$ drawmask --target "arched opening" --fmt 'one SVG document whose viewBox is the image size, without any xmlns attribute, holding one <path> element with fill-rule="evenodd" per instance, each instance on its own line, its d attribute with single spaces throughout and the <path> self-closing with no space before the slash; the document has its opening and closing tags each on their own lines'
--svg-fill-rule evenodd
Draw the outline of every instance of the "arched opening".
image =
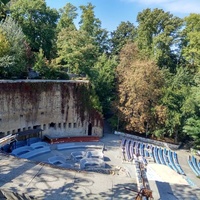
<svg viewBox="0 0 200 200">
<path fill-rule="evenodd" d="M 88 136 L 92 135 L 92 125 L 93 124 L 89 123 L 88 128 Z"/>
<path fill-rule="evenodd" d="M 49 128 L 56 128 L 56 124 L 52 122 L 49 124 Z"/>
</svg>

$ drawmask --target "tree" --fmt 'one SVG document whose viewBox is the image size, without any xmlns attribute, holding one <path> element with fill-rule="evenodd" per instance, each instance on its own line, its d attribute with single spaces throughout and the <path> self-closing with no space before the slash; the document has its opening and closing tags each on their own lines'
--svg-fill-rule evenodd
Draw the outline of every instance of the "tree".
<svg viewBox="0 0 200 200">
<path fill-rule="evenodd" d="M 118 99 L 117 106 L 118 104 L 119 114 L 120 120 L 125 123 L 125 129 L 129 131 L 134 131 L 143 133 L 148 131 L 152 132 L 155 128 L 157 124 L 162 123 L 158 121 L 156 110 L 155 108 L 159 105 L 159 100 L 162 94 L 162 89 L 164 81 L 162 71 L 157 67 L 155 63 L 141 56 L 138 50 L 136 45 L 132 43 L 129 43 L 123 47 L 120 53 L 120 62 L 117 68 Z"/>
<path fill-rule="evenodd" d="M 69 78 L 66 72 L 64 72 L 54 66 L 57 66 L 53 63 L 49 63 L 47 59 L 46 59 L 42 50 L 41 48 L 39 51 L 39 53 L 36 53 L 35 58 L 35 63 L 33 69 L 35 71 L 40 75 L 37 77 L 44 79 L 61 79 L 68 80 Z"/>
<path fill-rule="evenodd" d="M 22 31 L 21 27 L 10 17 L 7 17 L 5 20 L 0 22 L 0 30 L 3 30 L 0 35 L 1 35 L 4 42 L 6 42 L 2 45 L 5 47 L 0 57 L 0 64 L 1 78 L 12 78 L 10 77 L 21 78 L 25 76 L 26 76 L 27 71 L 26 64 L 27 60 L 26 55 L 25 36 Z"/>
<path fill-rule="evenodd" d="M 166 107 L 166 115 L 167 115 L 164 128 L 163 127 L 163 132 L 166 136 L 174 138 L 176 142 L 184 137 L 182 133 L 184 124 L 187 119 L 190 115 L 192 111 L 191 103 L 189 103 L 188 98 L 191 94 L 191 86 L 194 84 L 191 72 L 187 68 L 179 67 L 177 70 L 176 74 L 169 74 L 165 77 L 166 79 L 166 84 L 163 93 L 162 100 L 161 98 L 162 105 Z"/>
<path fill-rule="evenodd" d="M 9 11 L 9 6 L 8 5 L 10 1 L 11 0 L 1 0 L 0 3 L 0 21 L 5 19 L 6 18 Z"/>
<path fill-rule="evenodd" d="M 196 66 L 200 66 L 200 22 L 199 24 L 200 18 L 200 14 L 190 14 L 189 16 L 184 19 L 185 27 L 183 31 L 182 32 L 183 41 L 182 42 L 182 53 L 184 58 L 191 64 Z"/>
<path fill-rule="evenodd" d="M 41 48 L 39 51 L 39 53 L 36 53 L 35 58 L 35 64 L 33 68 L 34 71 L 38 72 L 40 77 L 45 77 L 45 76 L 48 72 L 49 70 L 47 64 L 47 60 L 45 60 L 44 54 Z"/>
<path fill-rule="evenodd" d="M 60 17 L 59 21 L 57 25 L 57 28 L 59 31 L 64 28 L 68 28 L 70 27 L 72 29 L 76 29 L 75 25 L 73 21 L 74 21 L 75 18 L 76 20 L 77 15 L 76 10 L 77 12 L 77 8 L 71 4 L 69 3 L 68 3 L 64 6 L 65 7 L 59 10 Z"/>
<path fill-rule="evenodd" d="M 80 25 L 80 30 L 86 31 L 85 32 L 89 35 L 87 36 L 94 40 L 93 44 L 96 44 L 100 53 L 100 54 L 104 52 L 108 51 L 109 47 L 108 36 L 108 32 L 104 29 L 101 28 L 101 21 L 97 18 L 95 17 L 94 10 L 95 7 L 90 3 L 89 2 L 87 6 L 80 6 L 81 11 L 82 9 L 81 19 L 79 23 Z"/>
<path fill-rule="evenodd" d="M 165 12 L 161 9 L 156 8 L 152 12 L 151 9 L 146 9 L 139 13 L 137 17 L 137 22 L 139 23 L 137 32 L 138 34 L 137 41 L 139 49 L 142 50 L 143 54 L 151 58 L 155 59 L 159 67 L 164 68 L 169 68 L 174 71 L 177 61 L 175 51 L 175 46 L 178 42 L 177 40 L 179 37 L 178 32 L 182 25 L 182 20 L 179 18 L 174 16 L 168 12 Z"/>
<path fill-rule="evenodd" d="M 26 36 L 27 40 L 31 47 L 33 52 L 38 52 L 41 47 L 47 59 L 51 59 L 51 51 L 55 35 L 56 24 L 59 16 L 57 11 L 46 6 L 46 4 L 44 0 L 37 0 L 33 1 L 25 0 L 17 0 L 12 3 L 10 8 L 11 14 L 11 15 L 19 24 L 22 28 L 23 31 Z"/>
<path fill-rule="evenodd" d="M 116 30 L 111 33 L 111 38 L 112 54 L 117 55 L 118 55 L 123 46 L 128 42 L 133 42 L 136 36 L 136 29 L 134 25 L 128 21 L 126 22 L 121 22 L 119 26 L 118 26 Z"/>
<path fill-rule="evenodd" d="M 198 70 L 193 79 L 195 84 L 194 84 L 189 88 L 190 90 L 185 102 L 183 106 L 184 109 L 182 109 L 186 118 L 183 128 L 183 132 L 190 136 L 194 139 L 195 144 L 199 149 L 200 147 L 200 124 L 200 70 L 198 67 Z"/>
<path fill-rule="evenodd" d="M 5 35 L 6 34 L 4 34 L 2 29 L 0 29 L 0 57 L 2 57 L 8 53 L 10 48 L 10 45 Z"/>
<path fill-rule="evenodd" d="M 90 75 L 91 69 L 96 61 L 97 61 L 98 55 L 98 49 L 96 45 L 95 46 L 91 37 L 88 37 L 88 35 L 85 31 L 81 30 L 76 30 L 68 28 L 65 28 L 60 31 L 58 35 L 57 43 L 58 53 L 57 64 L 58 64 L 67 69 L 69 73 L 85 74 Z"/>
<path fill-rule="evenodd" d="M 189 135 L 194 139 L 195 145 L 198 147 L 196 148 L 200 148 L 200 130 L 199 132 L 200 128 L 200 119 L 198 118 L 191 118 L 187 119 L 186 123 L 183 129 L 184 132 Z"/>
<path fill-rule="evenodd" d="M 114 99 L 115 93 L 115 70 L 117 65 L 116 58 L 114 57 L 108 57 L 105 53 L 103 54 L 98 59 L 98 60 L 95 64 L 93 70 L 92 76 L 90 78 L 92 83 L 94 84 L 96 93 L 98 95 L 99 99 L 100 102 L 103 109 L 103 113 L 106 114 L 111 110 L 111 104 Z"/>
</svg>

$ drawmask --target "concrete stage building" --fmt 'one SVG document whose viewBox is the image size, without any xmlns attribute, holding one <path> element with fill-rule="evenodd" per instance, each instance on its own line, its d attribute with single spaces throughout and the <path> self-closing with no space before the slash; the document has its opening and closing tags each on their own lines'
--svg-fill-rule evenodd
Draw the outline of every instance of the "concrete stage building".
<svg viewBox="0 0 200 200">
<path fill-rule="evenodd" d="M 90 84 L 89 81 L 71 81 L 29 80 L 24 80 L 10 81 L 2 80 L 0 83 L 0 138 L 12 134 L 34 129 L 42 129 L 42 136 L 47 135 L 51 137 L 92 136 L 96 136 L 101 137 L 103 133 L 103 122 L 101 113 L 94 109 L 91 100 Z"/>
</svg>

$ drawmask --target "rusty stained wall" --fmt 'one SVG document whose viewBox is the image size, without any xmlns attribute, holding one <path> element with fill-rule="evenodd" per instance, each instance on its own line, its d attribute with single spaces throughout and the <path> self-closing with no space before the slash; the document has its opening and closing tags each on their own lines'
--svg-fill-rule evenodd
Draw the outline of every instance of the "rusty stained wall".
<svg viewBox="0 0 200 200">
<path fill-rule="evenodd" d="M 38 81 L 35 80 L 31 81 L 0 81 L 0 136 L 4 136 L 12 133 L 16 133 L 20 131 L 36 128 L 43 128 L 43 134 L 47 134 L 54 137 L 77 136 L 85 136 L 90 135 L 102 137 L 103 131 L 102 115 L 92 108 L 89 99 L 89 81 Z"/>
</svg>

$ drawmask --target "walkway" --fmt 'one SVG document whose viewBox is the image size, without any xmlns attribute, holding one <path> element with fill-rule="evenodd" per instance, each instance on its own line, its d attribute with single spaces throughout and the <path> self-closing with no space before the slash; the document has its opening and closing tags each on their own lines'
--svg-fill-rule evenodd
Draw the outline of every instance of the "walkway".
<svg viewBox="0 0 200 200">
<path fill-rule="evenodd" d="M 38 200 L 52 199 L 79 200 L 79 199 L 96 200 L 100 199 L 105 200 L 133 199 L 136 195 L 134 192 L 124 189 L 126 188 L 137 190 L 134 164 L 124 163 L 122 161 L 122 156 L 120 146 L 120 137 L 106 132 L 103 138 L 99 141 L 104 144 L 104 153 L 105 159 L 108 169 L 110 169 L 110 174 L 106 174 L 75 170 L 68 170 L 61 168 L 52 167 L 47 164 L 38 163 L 17 158 L 10 156 L 6 156 L 0 153 L 0 189 L 4 189 L 12 191 L 16 191 L 22 194 L 26 194 Z M 175 171 L 171 172 L 162 167 L 160 169 L 158 164 L 149 164 L 152 170 L 157 169 L 155 172 L 157 176 L 157 180 L 149 180 L 150 186 L 153 191 L 154 200 L 160 199 L 164 200 L 164 194 L 170 200 L 176 199 L 185 200 L 197 200 L 200 195 L 200 181 L 198 180 L 190 169 L 187 163 L 187 152 L 181 150 L 177 151 L 179 158 L 179 162 L 186 174 L 197 187 L 190 187 L 177 179 L 169 183 L 165 181 L 163 177 L 159 179 L 161 175 L 158 173 L 158 167 L 162 173 L 172 173 L 168 175 L 173 180 Z M 62 151 L 58 151 L 55 149 L 51 152 L 55 155 L 61 155 Z"/>
</svg>

